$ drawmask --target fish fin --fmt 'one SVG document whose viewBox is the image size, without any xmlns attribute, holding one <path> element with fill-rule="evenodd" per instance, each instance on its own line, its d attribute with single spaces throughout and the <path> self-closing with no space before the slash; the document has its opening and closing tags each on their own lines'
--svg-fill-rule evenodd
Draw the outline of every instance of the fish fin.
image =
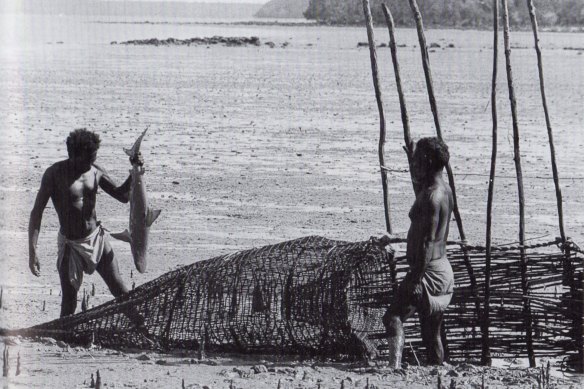
<svg viewBox="0 0 584 389">
<path fill-rule="evenodd" d="M 149 207 L 147 212 L 146 219 L 146 226 L 149 227 L 153 224 L 153 222 L 157 219 L 161 212 L 161 210 L 153 210 L 150 208 Z"/>
<path fill-rule="evenodd" d="M 131 244 L 132 242 L 131 236 L 128 230 L 126 228 L 123 232 L 119 233 L 110 233 L 110 237 L 111 236 L 116 239 L 127 242 Z"/>
<path fill-rule="evenodd" d="M 144 131 L 137 139 L 131 148 L 132 149 L 127 149 L 125 148 L 123 149 L 126 154 L 131 158 L 135 158 L 139 152 L 140 151 L 141 143 L 149 127 L 147 127 Z"/>
</svg>

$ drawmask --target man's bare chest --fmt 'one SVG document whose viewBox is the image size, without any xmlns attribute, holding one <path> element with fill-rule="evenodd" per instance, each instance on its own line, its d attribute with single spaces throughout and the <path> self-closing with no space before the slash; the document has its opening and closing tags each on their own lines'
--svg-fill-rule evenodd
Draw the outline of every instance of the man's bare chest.
<svg viewBox="0 0 584 389">
<path fill-rule="evenodd" d="M 90 171 L 79 176 L 70 175 L 66 175 L 57 180 L 56 192 L 57 198 L 67 202 L 76 202 L 88 198 L 95 198 L 98 186 L 97 179 L 97 173 Z"/>
</svg>

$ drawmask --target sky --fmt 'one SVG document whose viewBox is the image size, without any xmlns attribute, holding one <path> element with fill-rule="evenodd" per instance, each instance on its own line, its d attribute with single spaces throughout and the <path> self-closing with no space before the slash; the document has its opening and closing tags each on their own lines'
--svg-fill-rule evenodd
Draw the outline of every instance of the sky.
<svg viewBox="0 0 584 389">
<path fill-rule="evenodd" d="M 165 2 L 176 1 L 184 2 L 203 3 L 250 3 L 263 4 L 268 2 L 270 0 L 129 0 L 131 1 L 161 1 Z M 127 0 L 113 0 L 114 1 L 129 1 Z M 108 0 L 108 1 L 112 1 L 112 0 Z"/>
<path fill-rule="evenodd" d="M 255 4 L 260 5 L 268 2 L 271 0 L 93 0 L 92 2 L 106 1 L 125 2 L 132 2 L 136 3 L 145 2 L 156 2 L 169 3 L 173 2 L 192 3 L 213 3 L 236 4 Z M 24 0 L 0 0 L 0 12 L 8 10 L 11 11 L 17 10 L 21 8 Z M 29 0 L 25 2 L 29 4 L 32 2 L 33 5 L 35 1 L 45 3 L 49 0 Z M 81 0 L 61 0 L 61 3 L 69 1 L 73 3 Z"/>
</svg>

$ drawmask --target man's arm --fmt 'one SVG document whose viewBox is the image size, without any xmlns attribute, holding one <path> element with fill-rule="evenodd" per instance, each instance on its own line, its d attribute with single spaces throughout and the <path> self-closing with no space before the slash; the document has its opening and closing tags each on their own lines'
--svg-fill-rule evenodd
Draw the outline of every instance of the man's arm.
<svg viewBox="0 0 584 389">
<path fill-rule="evenodd" d="M 420 222 L 424 226 L 420 229 L 422 232 L 420 239 L 422 246 L 421 254 L 412 267 L 411 271 L 413 280 L 417 282 L 421 282 L 428 264 L 433 258 L 437 236 L 439 235 L 440 223 L 441 202 L 439 196 L 435 194 L 429 196 L 426 211 L 423 218 L 421 218 Z"/>
<path fill-rule="evenodd" d="M 36 276 L 40 276 L 40 263 L 36 251 L 42 218 L 43 213 L 48 201 L 52 194 L 54 182 L 54 180 L 51 168 L 50 168 L 45 171 L 41 181 L 41 185 L 36 197 L 35 203 L 31 212 L 29 222 L 29 228 L 28 232 L 29 238 L 29 267 L 32 273 Z"/>
<path fill-rule="evenodd" d="M 94 163 L 95 168 L 100 172 L 99 177 L 99 186 L 107 193 L 114 198 L 123 203 L 127 203 L 129 200 L 130 191 L 131 187 L 132 177 L 133 176 L 129 175 L 122 185 L 118 186 L 111 177 L 105 169 Z"/>
<path fill-rule="evenodd" d="M 93 166 L 100 172 L 99 177 L 99 186 L 107 193 L 119 201 L 126 204 L 129 200 L 130 193 L 132 180 L 132 175 L 130 174 L 123 184 L 119 186 L 116 185 L 114 181 L 105 169 L 95 163 Z M 130 157 L 130 161 L 133 165 L 136 164 L 142 168 L 144 162 L 141 153 L 138 153 L 135 159 L 131 158 Z"/>
</svg>

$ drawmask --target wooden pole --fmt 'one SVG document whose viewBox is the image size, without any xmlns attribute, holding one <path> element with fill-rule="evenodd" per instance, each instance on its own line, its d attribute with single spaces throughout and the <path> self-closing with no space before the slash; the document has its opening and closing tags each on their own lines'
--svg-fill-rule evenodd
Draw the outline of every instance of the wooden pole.
<svg viewBox="0 0 584 389">
<path fill-rule="evenodd" d="M 537 20 L 533 0 L 527 0 L 527 4 L 530 16 L 534 38 L 538 64 L 538 69 L 540 85 L 540 89 L 546 124 L 549 142 L 552 168 L 553 178 L 555 187 L 557 202 L 559 224 L 560 236 L 563 244 L 565 245 L 566 239 L 564 227 L 562 199 L 561 189 L 559 183 L 559 176 L 556 161 L 555 148 L 553 138 L 553 133 L 547 105 L 545 90 L 543 71 L 543 64 L 540 46 L 539 45 L 538 23 Z"/>
<path fill-rule="evenodd" d="M 566 270 L 565 275 L 572 273 L 568 269 L 572 268 L 571 259 L 570 248 L 567 242 L 564 228 L 562 196 L 559 181 L 559 175 L 556 160 L 556 156 L 550 117 L 547 105 L 543 72 L 543 63 L 539 41 L 538 25 L 533 0 L 527 0 L 527 4 L 530 16 L 534 39 L 534 45 L 536 52 L 538 64 L 538 70 L 542 103 L 544 111 L 550 149 L 550 153 L 553 177 L 555 188 L 558 213 L 558 218 L 560 237 L 562 244 L 562 249 L 565 255 L 563 265 Z M 576 344 L 578 344 L 579 356 L 580 361 L 584 361 L 584 352 L 582 344 L 581 330 L 579 335 L 577 331 L 575 335 Z M 566 277 L 563 283 L 569 286 L 574 296 L 575 294 L 574 288 L 576 287 L 573 277 Z M 576 318 L 575 328 L 581 328 L 581 326 Z"/>
<path fill-rule="evenodd" d="M 8 377 L 10 365 L 9 367 L 9 350 L 7 345 L 5 343 L 5 347 L 3 353 L 3 377 Z"/>
<path fill-rule="evenodd" d="M 416 0 L 409 0 L 410 7 L 412 11 L 415 20 L 420 48 L 422 57 L 423 67 L 430 105 L 438 138 L 442 140 L 442 135 L 441 128 L 433 86 L 433 84 L 425 35 L 424 30 L 422 16 Z"/>
<path fill-rule="evenodd" d="M 383 193 L 386 230 L 390 235 L 392 232 L 390 214 L 390 204 L 387 184 L 388 180 L 384 157 L 384 148 L 386 136 L 386 125 L 381 90 L 379 84 L 379 79 L 376 53 L 372 19 L 369 0 L 363 0 L 363 8 L 364 12 L 368 38 L 371 65 L 373 81 L 378 108 L 380 121 L 380 133 L 378 149 L 381 176 Z"/>
<path fill-rule="evenodd" d="M 502 0 L 502 5 L 504 21 L 504 37 L 507 79 L 512 119 L 513 133 L 514 159 L 517 178 L 519 209 L 519 235 L 521 266 L 521 283 L 523 296 L 529 295 L 529 288 L 527 278 L 527 260 L 524 247 L 525 237 L 525 206 L 523 182 L 520 152 L 519 137 L 519 132 L 517 116 L 516 101 L 514 90 L 512 73 L 508 7 L 507 0 Z M 526 331 L 527 350 L 530 367 L 535 367 L 535 358 L 533 346 L 532 321 L 530 307 L 530 302 L 528 298 L 523 298 L 523 312 Z"/>
<path fill-rule="evenodd" d="M 21 373 L 21 363 L 20 352 L 18 352 L 17 357 L 17 363 L 15 376 L 19 376 Z"/>
<path fill-rule="evenodd" d="M 83 289 L 83 293 L 81 309 L 83 313 L 84 312 L 87 310 L 87 304 L 86 293 L 85 289 Z"/>
<path fill-rule="evenodd" d="M 424 31 L 422 16 L 419 10 L 416 0 L 408 0 L 414 17 L 419 40 L 423 66 L 428 94 L 431 110 L 433 114 L 437 137 L 442 141 L 442 135 L 435 96 L 426 41 Z M 466 242 L 466 237 L 463 226 L 461 217 L 458 206 L 456 192 L 454 177 L 450 164 L 448 162 L 446 169 L 453 198 L 453 211 L 459 232 L 460 238 L 463 242 Z M 464 260 L 470 280 L 472 295 L 475 301 L 475 308 L 478 322 L 481 314 L 480 302 L 478 298 L 476 280 L 472 266 L 466 249 L 463 244 L 462 249 L 464 256 Z"/>
<path fill-rule="evenodd" d="M 492 207 L 494 195 L 494 187 L 496 171 L 497 147 L 497 131 L 498 127 L 496 97 L 496 90 L 498 67 L 498 41 L 499 15 L 498 0 L 493 0 L 493 63 L 492 78 L 491 101 L 492 127 L 492 150 L 489 180 L 487 206 L 486 229 L 486 252 L 484 304 L 481 333 L 482 331 L 482 359 L 481 361 L 483 365 L 491 365 L 490 344 L 489 336 L 490 302 L 491 259 L 491 246 L 492 236 L 491 232 L 492 220 Z"/>
<path fill-rule="evenodd" d="M 413 145 L 411 137 L 409 119 L 406 103 L 401 81 L 400 69 L 397 57 L 397 51 L 394 30 L 395 32 L 395 26 L 392 14 L 387 5 L 383 3 L 382 7 L 389 33 L 389 37 L 390 39 L 389 44 L 393 65 L 397 91 L 399 99 L 405 146 L 404 147 L 408 160 L 408 164 L 410 167 L 410 176 L 412 176 L 411 159 L 413 151 Z M 413 183 L 413 176 L 412 178 L 412 185 Z"/>
<path fill-rule="evenodd" d="M 436 101 L 434 91 L 428 52 L 427 47 L 422 18 L 418 5 L 416 0 L 409 0 L 410 5 L 415 19 L 421 53 L 423 67 L 430 105 L 434 120 L 437 137 L 441 140 L 443 140 Z M 458 206 L 457 201 L 454 177 L 449 163 L 446 168 L 451 189 L 452 190 L 454 206 L 454 213 L 458 228 L 461 240 L 465 242 L 466 238 Z"/>
</svg>

